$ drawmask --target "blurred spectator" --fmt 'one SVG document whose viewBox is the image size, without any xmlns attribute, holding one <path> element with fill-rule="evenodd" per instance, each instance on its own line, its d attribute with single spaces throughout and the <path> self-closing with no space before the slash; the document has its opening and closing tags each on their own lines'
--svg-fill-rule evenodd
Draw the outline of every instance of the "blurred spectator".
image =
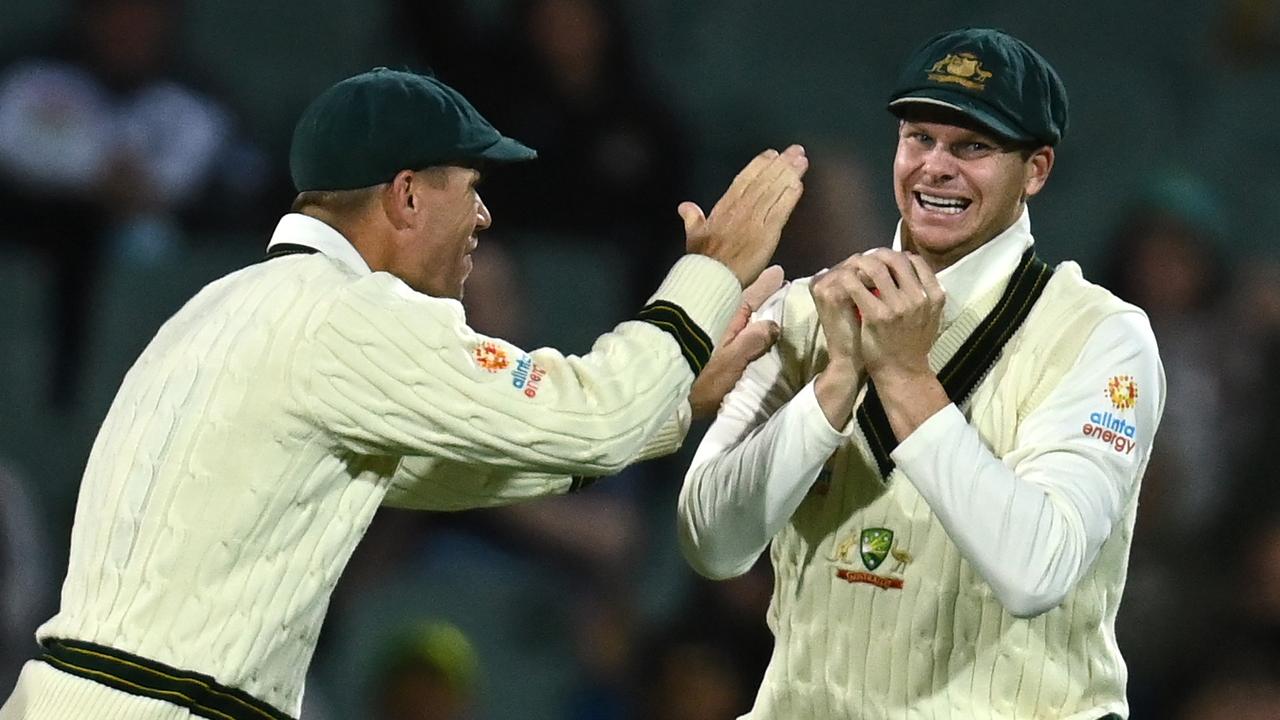
<svg viewBox="0 0 1280 720">
<path fill-rule="evenodd" d="M 442 622 L 421 623 L 404 631 L 388 647 L 375 681 L 374 702 L 370 717 L 374 720 L 462 720 L 473 717 L 475 691 L 479 669 L 477 658 L 468 639 L 456 626 Z"/>
<path fill-rule="evenodd" d="M 1229 401 L 1237 420 L 1230 429 L 1242 448 L 1236 463 L 1236 515 L 1242 509 L 1280 513 L 1280 489 L 1275 481 L 1280 477 L 1280 458 L 1274 450 L 1280 446 L 1280 376 L 1275 372 L 1280 366 L 1280 260 L 1257 257 L 1244 263 L 1233 284 L 1230 311 L 1226 319 L 1234 331 L 1234 352 L 1226 353 L 1224 357 L 1232 362 L 1224 368 L 1233 380 Z"/>
<path fill-rule="evenodd" d="M 1225 235 L 1225 215 L 1214 192 L 1197 178 L 1172 172 L 1144 188 L 1117 224 L 1106 250 L 1103 282 L 1120 297 L 1141 307 L 1149 316 L 1159 347 L 1168 382 L 1168 401 L 1151 459 L 1152 472 L 1144 481 L 1137 542 L 1154 544 L 1189 539 L 1215 522 L 1228 501 L 1232 468 L 1227 464 L 1235 448 L 1229 426 L 1242 419 L 1238 411 L 1227 406 L 1228 380 L 1223 372 L 1229 354 L 1236 348 L 1234 328 L 1223 321 L 1225 292 L 1231 282 L 1217 245 Z"/>
<path fill-rule="evenodd" d="M 1218 532 L 1211 536 L 1225 570 L 1223 584 L 1237 592 L 1220 592 L 1205 618 L 1210 632 L 1184 636 L 1176 652 L 1180 657 L 1180 671 L 1165 685 L 1165 692 L 1183 696 L 1176 712 L 1166 713 L 1178 720 L 1256 720 L 1280 718 L 1280 513 L 1256 512 L 1254 519 L 1231 531 Z M 1175 688 L 1190 688 L 1188 693 Z"/>
<path fill-rule="evenodd" d="M 1222 321 L 1227 272 L 1215 245 L 1224 234 L 1224 217 L 1214 193 L 1197 179 L 1171 172 L 1138 191 L 1116 224 L 1106 249 L 1103 282 L 1118 295 L 1148 312 L 1168 380 L 1166 407 L 1141 490 L 1130 572 L 1117 623 L 1120 644 L 1131 667 L 1130 696 L 1135 717 L 1164 717 L 1169 711 L 1168 678 L 1183 671 L 1181 648 L 1194 647 L 1209 640 L 1204 609 L 1213 581 L 1214 556 L 1223 550 L 1214 543 L 1202 541 L 1230 504 L 1233 436 L 1227 429 L 1235 414 L 1228 404 L 1227 376 L 1222 372 L 1234 331 Z"/>
<path fill-rule="evenodd" d="M 1176 715 L 1174 720 L 1273 720 L 1280 717 L 1280 685 L 1274 676 L 1259 672 L 1257 668 L 1237 667 L 1230 670 L 1216 672 L 1211 679 L 1200 684 L 1195 694 L 1187 701 Z"/>
<path fill-rule="evenodd" d="M 598 587 L 578 597 L 574 633 L 576 656 L 582 667 L 582 677 L 578 686 L 571 692 L 564 717 L 568 720 L 628 720 L 634 717 L 637 700 L 634 673 L 638 642 L 635 616 L 625 594 L 604 592 Z"/>
<path fill-rule="evenodd" d="M 52 614 L 53 580 L 49 573 L 50 551 L 45 538 L 46 531 L 30 491 L 21 477 L 0 464 L 0 695 L 12 688 L 22 664 L 33 657 L 38 648 L 35 641 L 36 626 Z"/>
<path fill-rule="evenodd" d="M 639 717 L 655 720 L 732 720 L 750 709 L 750 695 L 744 695 L 745 688 L 740 677 L 735 673 L 731 647 L 692 639 L 676 641 L 664 647 L 648 669 L 646 691 Z"/>
<path fill-rule="evenodd" d="M 87 306 L 96 288 L 100 267 L 109 249 L 136 261 L 150 262 L 175 251 L 180 225 L 198 222 L 221 225 L 233 224 L 261 189 L 262 157 L 237 134 L 234 118 L 224 103 L 181 77 L 174 64 L 179 4 L 170 0 L 76 0 L 71 27 L 53 48 L 20 58 L 0 72 L 0 218 L 9 236 L 48 258 L 56 268 L 53 298 L 57 336 L 52 387 L 54 400 L 64 406 L 75 399 L 85 337 Z"/>
<path fill-rule="evenodd" d="M 420 59 L 477 101 L 477 105 L 509 133 L 539 151 L 538 162 L 506 169 L 485 180 L 484 197 L 496 215 L 495 232 L 536 232 L 616 245 L 626 257 L 627 299 L 639 304 L 653 292 L 662 272 L 680 250 L 677 205 L 688 198 L 688 161 L 685 134 L 633 54 L 620 3 L 615 0 L 511 0 L 508 24 L 501 28 L 482 27 L 475 16 L 452 2 L 399 2 L 400 26 L 413 34 L 407 40 Z"/>
<path fill-rule="evenodd" d="M 722 581 L 710 581 L 700 577 L 695 580 L 683 610 L 672 622 L 671 628 L 675 636 L 690 639 L 699 639 L 712 646 L 732 649 L 729 666 L 744 694 L 737 709 L 743 714 L 750 709 L 773 650 L 774 639 L 765 622 L 773 590 L 771 567 L 767 559 L 762 558 L 748 573 Z"/>
</svg>

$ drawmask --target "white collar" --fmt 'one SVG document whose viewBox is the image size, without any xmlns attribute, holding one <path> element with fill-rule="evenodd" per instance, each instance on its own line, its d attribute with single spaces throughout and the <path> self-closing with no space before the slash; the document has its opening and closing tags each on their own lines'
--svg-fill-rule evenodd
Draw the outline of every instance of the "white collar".
<svg viewBox="0 0 1280 720">
<path fill-rule="evenodd" d="M 942 321 L 944 326 L 950 324 L 961 312 L 967 304 L 1010 276 L 1027 248 L 1031 247 L 1034 241 L 1031 231 L 1029 213 L 1025 205 L 1022 212 L 1013 225 L 989 241 L 938 273 L 938 280 L 947 294 Z M 899 221 L 893 241 L 893 249 L 901 251 L 901 221 Z"/>
<path fill-rule="evenodd" d="M 268 245 L 268 250 L 279 244 L 296 244 L 313 248 L 330 258 L 338 261 L 360 275 L 366 275 L 372 272 L 364 259 L 353 245 L 337 230 L 320 220 L 300 213 L 288 213 L 281 218 Z"/>
</svg>

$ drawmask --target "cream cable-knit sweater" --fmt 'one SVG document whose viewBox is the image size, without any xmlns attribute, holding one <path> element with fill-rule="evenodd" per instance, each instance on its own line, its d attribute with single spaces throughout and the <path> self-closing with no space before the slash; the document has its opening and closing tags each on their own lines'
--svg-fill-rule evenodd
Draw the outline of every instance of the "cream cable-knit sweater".
<svg viewBox="0 0 1280 720">
<path fill-rule="evenodd" d="M 694 377 L 674 338 L 645 322 L 625 322 L 599 339 L 588 355 L 568 358 L 549 348 L 526 352 L 468 329 L 459 302 L 420 295 L 387 273 L 370 273 L 331 228 L 303 216 L 288 215 L 272 241 L 319 246 L 326 254 L 292 255 L 253 265 L 208 285 L 163 326 L 126 376 L 94 445 L 82 482 L 60 612 L 38 630 L 38 636 L 92 641 L 215 678 L 297 716 L 304 680 L 332 588 L 383 499 L 411 507 L 459 509 L 566 491 L 573 477 L 611 474 L 639 457 L 674 450 L 687 426 L 686 395 Z M 740 301 L 740 286 L 726 267 L 704 256 L 686 256 L 677 263 L 654 297 L 679 305 L 712 338 L 719 338 Z"/>
</svg>

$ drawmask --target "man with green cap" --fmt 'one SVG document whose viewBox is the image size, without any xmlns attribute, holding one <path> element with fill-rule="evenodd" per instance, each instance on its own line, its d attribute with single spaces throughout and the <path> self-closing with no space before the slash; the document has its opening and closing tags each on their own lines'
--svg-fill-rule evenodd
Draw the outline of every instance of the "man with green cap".
<svg viewBox="0 0 1280 720">
<path fill-rule="evenodd" d="M 1139 485 L 1163 407 L 1164 377 L 1151 329 L 1144 313 L 1084 279 L 1074 262 L 1050 267 L 1036 257 L 1027 201 L 1046 186 L 1067 121 L 1067 96 L 1057 73 L 1037 51 L 1000 30 L 966 28 L 933 37 L 906 62 L 888 106 L 899 122 L 893 176 L 900 221 L 891 248 L 874 249 L 780 290 L 758 313 L 782 326 L 778 344 L 748 368 L 701 443 L 678 501 L 682 547 L 693 567 L 713 579 L 745 573 L 769 545 L 776 586 L 768 617 L 776 646 L 749 718 L 1122 718 L 1128 715 L 1125 665 L 1115 643 L 1114 620 L 1124 582 Z"/>
<path fill-rule="evenodd" d="M 162 327 L 125 378 L 97 438 L 83 478 L 59 613 L 36 632 L 44 652 L 26 665 L 0 719 L 180 720 L 264 720 L 297 717 L 308 666 L 334 585 L 379 505 L 458 510 L 568 492 L 643 458 L 674 450 L 688 426 L 690 386 L 710 372 L 712 389 L 732 385 L 732 367 L 745 367 L 749 348 L 739 342 L 717 372 L 711 352 L 742 302 L 743 288 L 760 275 L 798 198 L 807 161 L 800 146 L 760 154 L 741 172 L 708 217 L 693 203 L 682 204 L 688 248 L 644 309 L 599 339 L 590 353 L 574 358 L 546 348 L 529 352 L 469 329 L 459 302 L 478 235 L 492 220 L 475 187 L 483 167 L 534 158 L 534 151 L 497 132 L 462 96 L 432 77 L 378 68 L 335 84 L 306 109 L 295 131 L 289 163 L 299 195 L 271 238 L 266 260 L 210 283 Z M 757 331 L 760 352 L 771 338 Z"/>
</svg>

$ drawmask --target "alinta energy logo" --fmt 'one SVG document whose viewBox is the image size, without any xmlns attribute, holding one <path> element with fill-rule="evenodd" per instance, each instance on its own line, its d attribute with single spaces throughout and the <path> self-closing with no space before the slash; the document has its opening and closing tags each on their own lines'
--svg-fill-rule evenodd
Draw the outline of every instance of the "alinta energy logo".
<svg viewBox="0 0 1280 720">
<path fill-rule="evenodd" d="M 1108 411 L 1091 413 L 1089 420 L 1082 426 L 1082 432 L 1085 436 L 1097 439 L 1108 445 L 1121 454 L 1130 455 L 1136 446 L 1136 426 L 1119 414 Z M 1131 376 L 1121 375 L 1112 377 L 1108 382 L 1105 393 L 1115 410 L 1123 412 L 1131 409 L 1135 406 L 1138 396 L 1138 386 Z"/>
<path fill-rule="evenodd" d="M 536 397 L 541 380 L 546 376 L 546 370 L 542 367 L 537 365 L 529 355 L 525 355 L 517 360 L 515 368 L 512 373 L 512 384 L 517 390 L 522 390 L 525 396 L 532 399 Z"/>
</svg>

